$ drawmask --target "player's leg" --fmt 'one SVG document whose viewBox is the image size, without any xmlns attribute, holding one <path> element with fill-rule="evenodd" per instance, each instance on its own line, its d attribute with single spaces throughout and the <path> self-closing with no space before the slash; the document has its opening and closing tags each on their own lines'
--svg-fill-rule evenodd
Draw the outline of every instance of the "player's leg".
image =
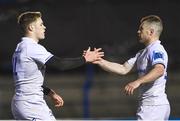
<svg viewBox="0 0 180 121">
<path fill-rule="evenodd" d="M 166 111 L 164 115 L 164 119 L 168 121 L 170 116 L 170 112 L 171 108 L 170 110 L 170 105 L 164 105 L 165 110 L 164 108 L 165 112 Z"/>
<path fill-rule="evenodd" d="M 13 100 L 12 99 L 11 108 L 12 112 L 15 119 L 18 120 L 29 120 L 28 117 L 27 113 L 28 111 L 28 106 L 26 106 L 26 102 L 25 101 Z"/>
<path fill-rule="evenodd" d="M 170 106 L 168 105 L 156 105 L 154 106 L 141 106 L 138 108 L 137 115 L 137 120 L 168 120 L 170 113 Z"/>
<path fill-rule="evenodd" d="M 13 115 L 16 120 L 43 120 L 41 121 L 48 120 L 54 121 L 56 120 L 54 116 L 44 100 L 38 101 L 21 101 L 13 100 L 12 103 L 12 111 Z"/>
</svg>

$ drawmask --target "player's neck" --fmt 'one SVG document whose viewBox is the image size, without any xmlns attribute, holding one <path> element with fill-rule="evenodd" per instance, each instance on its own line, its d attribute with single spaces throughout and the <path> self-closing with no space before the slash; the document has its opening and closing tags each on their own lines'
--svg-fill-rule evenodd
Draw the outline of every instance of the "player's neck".
<svg viewBox="0 0 180 121">
<path fill-rule="evenodd" d="M 36 42 L 38 43 L 39 41 L 39 39 L 36 39 L 38 38 L 31 34 L 26 34 L 25 37 L 29 37 L 30 38 Z"/>
<path fill-rule="evenodd" d="M 153 37 L 155 38 L 151 38 L 149 41 L 148 40 L 146 44 L 145 42 L 145 46 L 147 46 L 156 41 L 159 40 L 159 37 Z"/>
</svg>

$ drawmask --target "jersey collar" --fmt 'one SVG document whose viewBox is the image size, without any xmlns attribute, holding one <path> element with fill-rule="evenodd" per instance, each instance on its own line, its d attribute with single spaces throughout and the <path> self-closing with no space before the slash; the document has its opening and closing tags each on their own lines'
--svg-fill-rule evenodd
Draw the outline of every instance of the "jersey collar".
<svg viewBox="0 0 180 121">
<path fill-rule="evenodd" d="M 160 44 L 162 42 L 159 40 L 157 40 L 151 43 L 151 44 L 146 47 L 147 48 L 148 48 L 155 44 Z"/>
<path fill-rule="evenodd" d="M 29 37 L 22 37 L 22 41 L 28 41 L 32 43 L 36 43 L 37 45 L 37 42 L 31 38 Z"/>
</svg>

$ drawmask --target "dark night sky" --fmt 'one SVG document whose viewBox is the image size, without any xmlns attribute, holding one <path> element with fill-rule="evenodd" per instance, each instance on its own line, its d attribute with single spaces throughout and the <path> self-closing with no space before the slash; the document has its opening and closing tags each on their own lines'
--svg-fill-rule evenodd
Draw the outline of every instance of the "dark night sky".
<svg viewBox="0 0 180 121">
<path fill-rule="evenodd" d="M 83 50 L 89 46 L 94 47 L 102 47 L 105 52 L 106 57 L 116 58 L 123 59 L 122 56 L 126 58 L 136 53 L 137 49 L 142 48 L 138 42 L 137 36 L 137 32 L 139 24 L 139 20 L 144 16 L 151 14 L 155 14 L 161 17 L 164 23 L 164 30 L 161 39 L 163 44 L 167 50 L 170 58 L 169 61 L 172 66 L 179 64 L 179 59 L 174 60 L 173 58 L 177 56 L 177 52 L 180 52 L 178 45 L 178 41 L 180 38 L 179 32 L 180 20 L 180 16 L 178 12 L 180 8 L 179 6 L 180 4 L 178 1 L 158 0 L 152 0 L 148 1 L 139 0 L 135 2 L 131 2 L 131 0 L 123 0 L 119 1 L 113 0 L 60 0 L 62 1 L 57 0 L 49 1 L 51 0 L 46 0 L 43 2 L 32 2 L 20 4 L 7 4 L 3 5 L 1 1 L 0 24 L 0 43 L 0 54 L 1 66 L 11 63 L 11 57 L 17 43 L 20 37 L 20 34 L 16 24 L 16 16 L 20 13 L 27 10 L 37 11 L 41 11 L 43 15 L 43 19 L 46 27 L 47 27 L 46 34 L 46 39 L 39 42 L 44 45 L 48 50 L 57 55 L 63 57 L 71 57 L 80 56 Z"/>
</svg>

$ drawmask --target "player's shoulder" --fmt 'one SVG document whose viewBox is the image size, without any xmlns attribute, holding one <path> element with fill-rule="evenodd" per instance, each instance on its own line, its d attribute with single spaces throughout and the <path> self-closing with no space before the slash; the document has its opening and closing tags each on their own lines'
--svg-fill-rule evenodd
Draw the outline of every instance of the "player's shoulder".
<svg viewBox="0 0 180 121">
<path fill-rule="evenodd" d="M 146 49 L 143 49 L 139 50 L 136 54 L 136 55 L 140 55 L 142 53 L 144 53 L 142 52 Z"/>
<path fill-rule="evenodd" d="M 21 40 L 17 45 L 18 48 L 22 49 L 26 49 L 28 45 L 29 44 L 25 41 Z"/>
<path fill-rule="evenodd" d="M 22 46 L 26 47 L 28 49 L 36 50 L 43 49 L 45 48 L 41 45 L 35 42 L 24 40 L 23 40 L 21 44 L 22 44 Z"/>
<path fill-rule="evenodd" d="M 33 55 L 34 53 L 45 52 L 46 50 L 43 46 L 37 43 L 25 40 L 23 40 L 19 43 L 19 47 L 17 47 L 23 51 L 25 51 L 27 55 Z"/>
<path fill-rule="evenodd" d="M 166 56 L 167 58 L 167 53 L 163 46 L 160 42 L 153 44 L 151 48 L 149 48 L 149 52 L 150 56 L 156 57 L 158 54 L 158 57 L 162 57 L 159 55 Z"/>
<path fill-rule="evenodd" d="M 151 51 L 165 51 L 164 47 L 163 46 L 159 40 L 155 42 L 149 49 Z"/>
</svg>

